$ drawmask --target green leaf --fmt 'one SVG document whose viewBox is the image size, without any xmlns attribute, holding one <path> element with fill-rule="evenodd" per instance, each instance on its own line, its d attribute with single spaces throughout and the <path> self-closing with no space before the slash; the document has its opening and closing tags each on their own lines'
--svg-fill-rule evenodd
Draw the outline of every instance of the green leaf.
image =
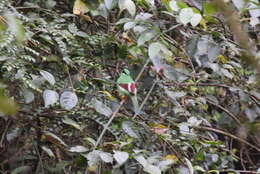
<svg viewBox="0 0 260 174">
<path fill-rule="evenodd" d="M 195 13 L 192 8 L 184 8 L 182 9 L 181 10 L 179 16 L 180 21 L 185 25 L 189 24 L 187 23 L 192 23 L 190 24 L 194 27 L 197 26 L 200 22 L 202 18 L 202 17 L 199 13 Z"/>
<path fill-rule="evenodd" d="M 150 31 L 146 31 L 142 33 L 141 34 L 138 39 L 137 42 L 139 47 L 140 46 L 144 45 L 144 43 L 148 41 L 149 41 L 155 37 L 157 33 L 155 31 L 151 30 Z"/>
<path fill-rule="evenodd" d="M 120 11 L 122 11 L 126 9 L 131 15 L 132 16 L 134 16 L 136 12 L 136 7 L 133 1 L 131 0 L 119 0 L 118 3 L 118 4 Z"/>
<path fill-rule="evenodd" d="M 212 4 L 214 3 L 206 2 L 203 4 L 203 11 L 205 15 L 212 15 L 216 13 L 217 12 L 217 8 Z"/>
<path fill-rule="evenodd" d="M 116 160 L 119 165 L 121 165 L 125 163 L 129 157 L 129 154 L 127 152 L 119 151 L 114 151 L 114 155 L 113 156 L 115 160 Z"/>
<path fill-rule="evenodd" d="M 56 135 L 48 131 L 44 131 L 43 135 L 51 142 L 58 145 L 62 145 L 66 147 L 67 147 L 67 144 L 60 138 Z"/>
<path fill-rule="evenodd" d="M 55 80 L 54 76 L 50 73 L 46 71 L 42 70 L 41 69 L 40 73 L 44 79 L 48 81 L 51 85 L 54 85 L 55 84 Z"/>
<path fill-rule="evenodd" d="M 181 9 L 179 16 L 180 21 L 185 25 L 186 25 L 190 22 L 192 17 L 193 17 L 194 13 L 192 9 L 190 8 L 185 8 Z"/>
<path fill-rule="evenodd" d="M 189 6 L 185 3 L 181 1 L 178 1 L 177 4 L 179 8 L 183 9 L 184 8 L 188 8 Z"/>
<path fill-rule="evenodd" d="M 159 42 L 154 42 L 150 44 L 148 50 L 148 54 L 150 58 L 151 58 L 155 56 L 162 55 L 163 53 L 163 56 L 172 56 L 172 52 L 169 50 L 168 49 L 166 46 Z"/>
<path fill-rule="evenodd" d="M 69 118 L 66 118 L 62 120 L 62 122 L 75 128 L 81 131 L 82 131 L 83 128 L 76 122 L 73 120 Z"/>
</svg>

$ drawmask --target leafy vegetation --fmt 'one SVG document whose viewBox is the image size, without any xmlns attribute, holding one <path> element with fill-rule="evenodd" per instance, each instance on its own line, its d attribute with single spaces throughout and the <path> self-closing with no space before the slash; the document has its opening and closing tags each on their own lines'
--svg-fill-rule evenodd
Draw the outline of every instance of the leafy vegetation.
<svg viewBox="0 0 260 174">
<path fill-rule="evenodd" d="M 260 173 L 260 132 L 259 53 L 259 21 L 260 13 L 259 2 L 255 0 L 247 1 L 240 0 L 227 2 L 220 0 L 213 1 L 185 0 L 156 1 L 150 0 L 107 0 L 102 1 L 68 0 L 27 0 L 13 1 L 1 0 L 0 5 L 0 153 L 0 173 L 43 173 L 109 173 L 113 174 L 134 173 L 158 174 L 163 173 Z"/>
</svg>

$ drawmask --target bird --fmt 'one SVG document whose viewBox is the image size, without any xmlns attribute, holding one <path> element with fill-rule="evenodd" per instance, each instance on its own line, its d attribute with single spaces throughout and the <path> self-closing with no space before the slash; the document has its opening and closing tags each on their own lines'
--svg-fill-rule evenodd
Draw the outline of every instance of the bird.
<svg viewBox="0 0 260 174">
<path fill-rule="evenodd" d="M 136 84 L 132 77 L 131 78 L 130 71 L 128 69 L 124 69 L 120 75 L 116 82 L 117 84 L 118 91 L 120 96 L 124 98 L 128 96 L 129 96 L 132 101 L 135 113 L 139 113 L 139 106 L 137 96 L 137 89 Z"/>
</svg>

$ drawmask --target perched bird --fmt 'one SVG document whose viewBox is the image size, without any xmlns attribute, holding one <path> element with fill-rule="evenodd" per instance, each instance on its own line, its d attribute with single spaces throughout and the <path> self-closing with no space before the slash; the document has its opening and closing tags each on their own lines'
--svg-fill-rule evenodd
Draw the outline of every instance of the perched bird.
<svg viewBox="0 0 260 174">
<path fill-rule="evenodd" d="M 136 94 L 137 94 L 137 90 L 135 81 L 132 78 L 128 69 L 124 69 L 123 71 L 117 80 L 117 85 L 119 93 L 122 97 L 129 96 L 131 98 L 134 108 L 135 113 L 139 113 L 139 106 Z"/>
</svg>

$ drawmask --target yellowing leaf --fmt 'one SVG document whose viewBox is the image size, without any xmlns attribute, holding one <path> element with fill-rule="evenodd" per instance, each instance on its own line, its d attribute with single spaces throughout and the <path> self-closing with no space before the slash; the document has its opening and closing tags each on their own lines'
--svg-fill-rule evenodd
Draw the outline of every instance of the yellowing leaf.
<svg viewBox="0 0 260 174">
<path fill-rule="evenodd" d="M 167 155 L 163 158 L 166 159 L 174 161 L 173 162 L 173 163 L 177 163 L 179 160 L 177 156 L 173 155 Z"/>
<path fill-rule="evenodd" d="M 200 25 L 206 30 L 208 29 L 206 22 L 206 20 L 202 18 L 200 21 Z"/>
<path fill-rule="evenodd" d="M 73 14 L 77 15 L 81 15 L 89 11 L 89 9 L 85 3 L 81 0 L 76 0 L 74 3 L 73 10 Z"/>
<path fill-rule="evenodd" d="M 165 126 L 161 124 L 155 124 L 151 127 L 153 127 L 152 130 L 154 132 L 157 134 L 163 134 L 165 133 L 170 129 Z"/>
<path fill-rule="evenodd" d="M 0 96 L 0 112 L 4 113 L 6 115 L 12 115 L 16 113 L 18 109 L 18 108 L 15 102 L 13 102 L 15 101 L 9 98 L 4 96 Z"/>
<path fill-rule="evenodd" d="M 99 91 L 99 92 L 104 94 L 104 96 L 105 94 L 107 98 L 113 101 L 117 100 L 116 99 L 115 97 L 111 95 L 108 91 Z"/>
<path fill-rule="evenodd" d="M 226 57 L 222 55 L 219 55 L 218 58 L 219 62 L 223 63 L 221 64 L 226 64 L 228 61 Z"/>
</svg>

